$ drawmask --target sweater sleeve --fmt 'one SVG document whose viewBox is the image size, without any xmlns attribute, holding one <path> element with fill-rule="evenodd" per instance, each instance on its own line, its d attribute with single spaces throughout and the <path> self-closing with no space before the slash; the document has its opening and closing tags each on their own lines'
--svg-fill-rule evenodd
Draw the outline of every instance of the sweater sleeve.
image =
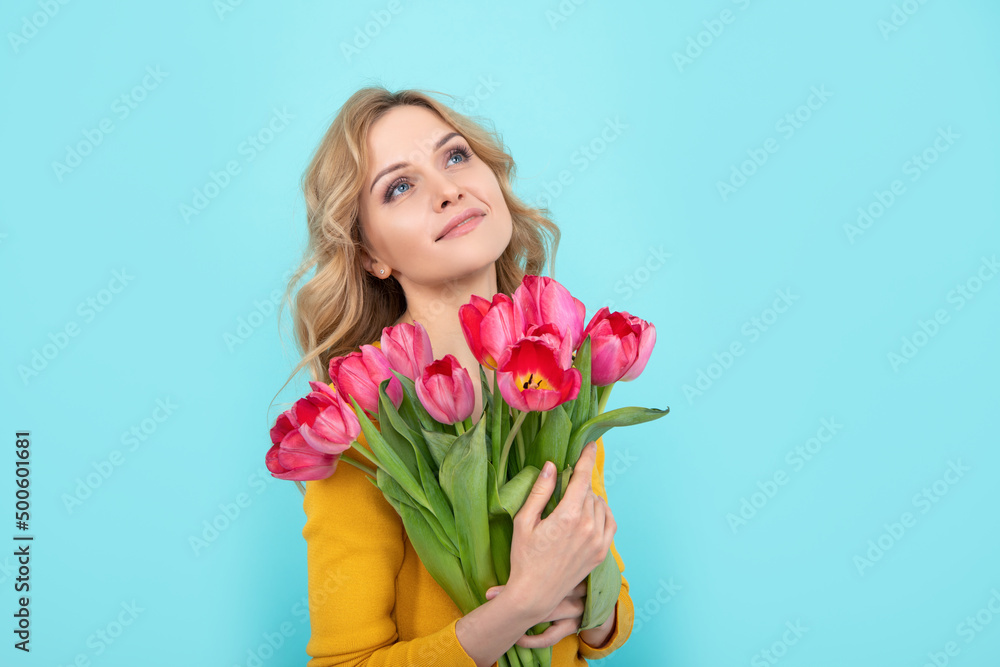
<svg viewBox="0 0 1000 667">
<path fill-rule="evenodd" d="M 308 593 L 311 633 L 305 652 L 311 657 L 307 667 L 359 666 L 372 667 L 475 667 L 475 663 L 458 642 L 455 628 L 457 619 L 430 635 L 407 641 L 399 641 L 395 619 L 395 585 L 404 558 L 404 528 L 401 520 L 366 473 L 341 459 L 330 478 L 307 482 L 303 506 L 307 517 L 302 533 L 307 543 L 308 575 Z M 350 450 L 342 455 L 359 460 L 361 456 Z M 362 433 L 358 442 L 367 447 Z"/>
<path fill-rule="evenodd" d="M 611 633 L 603 646 L 597 647 L 590 646 L 579 635 L 579 655 L 586 659 L 599 659 L 605 657 L 623 645 L 629 637 L 633 626 L 634 618 L 634 608 L 629 592 L 628 581 L 622 576 L 621 588 L 615 609 L 616 615 L 616 621 Z M 598 438 L 597 442 L 598 446 L 597 455 L 593 471 L 592 484 L 595 492 L 607 502 L 607 495 L 604 485 L 604 448 L 602 438 Z M 624 572 L 624 564 L 612 541 L 610 549 L 620 571 Z"/>
</svg>

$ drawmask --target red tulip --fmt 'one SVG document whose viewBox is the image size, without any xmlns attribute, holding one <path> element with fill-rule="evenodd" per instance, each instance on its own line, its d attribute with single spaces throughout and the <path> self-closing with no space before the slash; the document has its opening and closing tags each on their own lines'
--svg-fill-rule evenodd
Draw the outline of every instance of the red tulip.
<svg viewBox="0 0 1000 667">
<path fill-rule="evenodd" d="M 563 354 L 540 337 L 532 336 L 524 338 L 508 349 L 499 361 L 497 383 L 502 396 L 509 405 L 521 411 L 547 411 L 577 397 L 581 383 L 581 373 L 575 368 L 564 369 L 560 359 Z M 570 339 L 564 338 L 563 346 L 568 346 Z"/>
<path fill-rule="evenodd" d="M 602 307 L 591 319 L 584 332 L 584 337 L 591 335 L 591 355 L 592 359 L 591 380 L 593 386 L 604 386 L 619 381 L 629 381 L 638 377 L 646 365 L 653 349 L 656 335 L 655 328 L 652 324 L 623 311 L 609 312 L 608 307 Z"/>
<path fill-rule="evenodd" d="M 384 379 L 390 379 L 386 393 L 397 410 L 403 398 L 403 388 L 398 379 L 392 374 L 390 365 L 385 355 L 379 348 L 367 344 L 360 346 L 360 351 L 355 351 L 343 357 L 334 357 L 329 364 L 329 375 L 337 392 L 345 397 L 345 402 L 350 405 L 347 395 L 353 397 L 362 409 L 375 418 L 378 416 L 378 386 Z"/>
<path fill-rule="evenodd" d="M 516 326 L 513 300 L 504 293 L 498 293 L 493 296 L 492 302 L 473 294 L 469 303 L 459 307 L 459 317 L 467 343 L 479 363 L 488 368 L 495 370 L 499 358 L 507 348 L 523 336 L 523 327 Z"/>
<path fill-rule="evenodd" d="M 434 361 L 425 368 L 415 387 L 418 399 L 430 415 L 439 423 L 450 424 L 466 420 L 471 414 L 474 408 L 475 396 L 470 375 L 466 369 L 460 365 L 456 357 L 450 354 L 441 359 Z"/>
<path fill-rule="evenodd" d="M 574 298 L 565 287 L 550 277 L 527 274 L 513 296 L 515 320 L 515 329 L 527 331 L 530 325 L 555 324 L 563 337 L 569 337 L 572 350 L 576 350 L 583 340 L 584 321 L 586 309 L 581 300 Z"/>
<path fill-rule="evenodd" d="M 421 324 L 414 322 L 413 324 L 405 323 L 383 328 L 380 343 L 380 348 L 392 369 L 399 372 L 414 381 L 421 376 L 425 367 L 434 360 L 430 341 L 427 332 Z"/>
<path fill-rule="evenodd" d="M 563 336 L 563 331 L 562 333 L 554 323 L 546 323 L 541 325 L 530 325 L 523 338 L 537 338 L 558 352 L 557 357 L 560 367 L 565 370 L 571 367 L 573 360 L 573 350 L 571 347 L 571 338 Z"/>
</svg>

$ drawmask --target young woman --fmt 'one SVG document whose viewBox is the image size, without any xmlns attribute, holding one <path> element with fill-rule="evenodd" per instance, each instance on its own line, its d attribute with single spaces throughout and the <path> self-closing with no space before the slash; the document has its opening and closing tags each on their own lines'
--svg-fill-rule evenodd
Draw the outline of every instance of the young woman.
<svg viewBox="0 0 1000 667">
<path fill-rule="evenodd" d="M 304 262 L 289 284 L 289 291 L 313 267 L 316 273 L 298 291 L 293 309 L 297 340 L 304 353 L 296 372 L 308 364 L 314 380 L 328 382 L 328 360 L 379 340 L 384 326 L 420 322 L 428 333 L 436 359 L 452 353 L 475 379 L 479 365 L 464 339 L 457 312 L 475 294 L 490 300 L 499 291 L 511 296 L 525 273 L 540 274 L 548 258 L 545 233 L 558 245 L 559 229 L 538 210 L 524 205 L 511 190 L 515 167 L 498 136 L 422 92 L 374 87 L 359 90 L 345 103 L 326 134 L 304 177 L 310 243 Z M 526 647 L 553 646 L 553 667 L 587 664 L 585 658 L 602 658 L 623 644 L 632 630 L 633 608 L 625 578 L 615 611 L 603 626 L 579 632 L 586 577 L 611 548 L 621 571 L 624 567 L 612 543 L 616 527 L 603 486 L 603 448 L 600 440 L 585 449 L 563 499 L 544 521 L 540 515 L 555 486 L 554 475 L 541 476 L 515 521 L 509 582 L 488 592 L 488 602 L 464 616 L 422 565 L 395 512 L 366 474 L 353 465 L 339 465 L 331 478 L 306 482 L 305 501 L 311 638 L 307 646 L 311 666 L 370 665 L 488 667 L 516 643 Z M 545 620 L 554 622 L 542 635 L 525 635 L 527 629 Z M 475 420 L 482 411 L 481 386 L 475 381 Z"/>
</svg>

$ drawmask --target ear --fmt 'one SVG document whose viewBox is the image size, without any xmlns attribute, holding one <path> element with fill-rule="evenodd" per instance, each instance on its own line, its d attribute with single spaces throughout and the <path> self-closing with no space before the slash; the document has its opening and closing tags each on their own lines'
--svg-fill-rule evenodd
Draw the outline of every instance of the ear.
<svg viewBox="0 0 1000 667">
<path fill-rule="evenodd" d="M 373 265 L 374 264 L 373 260 L 368 252 L 365 248 L 361 248 L 359 252 L 362 265 L 365 270 L 369 273 L 374 276 L 375 272 Z"/>
</svg>

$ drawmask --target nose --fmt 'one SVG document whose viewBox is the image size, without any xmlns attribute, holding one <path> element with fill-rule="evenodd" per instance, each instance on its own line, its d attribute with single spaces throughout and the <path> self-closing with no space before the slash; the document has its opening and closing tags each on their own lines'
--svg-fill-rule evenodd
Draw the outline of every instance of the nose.
<svg viewBox="0 0 1000 667">
<path fill-rule="evenodd" d="M 442 173 L 436 173 L 432 178 L 430 185 L 434 194 L 435 209 L 440 212 L 450 205 L 456 204 L 463 197 L 463 188 L 447 175 Z"/>
</svg>

